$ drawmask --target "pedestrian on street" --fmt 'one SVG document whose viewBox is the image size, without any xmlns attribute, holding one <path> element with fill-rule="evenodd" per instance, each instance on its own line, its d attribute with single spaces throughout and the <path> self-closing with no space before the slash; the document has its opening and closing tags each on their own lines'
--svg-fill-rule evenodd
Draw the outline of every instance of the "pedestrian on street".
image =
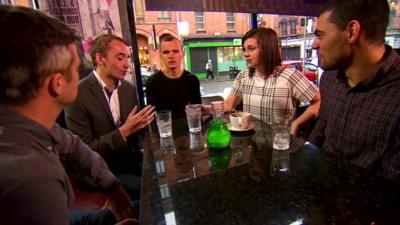
<svg viewBox="0 0 400 225">
<path fill-rule="evenodd" d="M 207 62 L 205 67 L 207 76 L 206 77 L 207 81 L 209 78 L 210 75 L 212 80 L 214 80 L 215 79 L 213 73 L 213 67 L 211 59 L 208 59 L 208 62 Z"/>
</svg>

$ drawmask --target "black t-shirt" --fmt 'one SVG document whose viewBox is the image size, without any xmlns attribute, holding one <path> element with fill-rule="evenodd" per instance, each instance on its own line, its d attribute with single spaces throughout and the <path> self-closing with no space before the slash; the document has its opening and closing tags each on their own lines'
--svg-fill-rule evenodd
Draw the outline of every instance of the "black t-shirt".
<svg viewBox="0 0 400 225">
<path fill-rule="evenodd" d="M 188 71 L 184 70 L 182 76 L 176 79 L 171 79 L 164 75 L 162 71 L 159 71 L 151 76 L 148 82 L 146 89 L 147 104 L 155 106 L 157 111 L 166 109 L 171 110 L 173 118 L 182 118 L 186 116 L 185 111 L 185 106 L 188 104 L 201 104 L 200 83 L 197 77 Z"/>
</svg>

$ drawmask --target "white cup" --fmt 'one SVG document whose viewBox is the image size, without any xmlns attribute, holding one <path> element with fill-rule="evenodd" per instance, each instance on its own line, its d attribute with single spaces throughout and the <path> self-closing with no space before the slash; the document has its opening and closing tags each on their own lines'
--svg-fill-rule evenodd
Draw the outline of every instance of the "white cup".
<svg viewBox="0 0 400 225">
<path fill-rule="evenodd" d="M 233 128 L 238 129 L 245 129 L 250 125 L 252 118 L 251 113 L 243 112 L 235 112 L 230 115 L 230 121 Z"/>
</svg>

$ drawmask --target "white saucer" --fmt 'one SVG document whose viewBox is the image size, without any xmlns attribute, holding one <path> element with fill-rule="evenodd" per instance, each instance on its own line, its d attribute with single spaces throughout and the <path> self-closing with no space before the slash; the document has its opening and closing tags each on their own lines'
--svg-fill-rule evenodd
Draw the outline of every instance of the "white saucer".
<svg viewBox="0 0 400 225">
<path fill-rule="evenodd" d="M 247 128 L 234 128 L 231 123 L 228 123 L 227 126 L 230 131 L 242 132 L 243 131 L 248 131 L 255 128 L 255 123 L 251 122 L 248 126 Z"/>
</svg>

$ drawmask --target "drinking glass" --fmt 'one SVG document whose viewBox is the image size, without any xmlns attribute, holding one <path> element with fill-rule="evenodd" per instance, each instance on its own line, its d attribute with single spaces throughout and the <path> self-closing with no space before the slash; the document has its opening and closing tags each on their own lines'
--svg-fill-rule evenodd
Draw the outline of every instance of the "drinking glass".
<svg viewBox="0 0 400 225">
<path fill-rule="evenodd" d="M 161 110 L 156 113 L 156 120 L 160 136 L 161 137 L 168 137 L 172 136 L 172 126 L 171 111 L 169 110 Z"/>
<path fill-rule="evenodd" d="M 211 101 L 211 107 L 214 120 L 215 119 L 224 119 L 224 101 L 213 101 L 212 103 Z"/>
<path fill-rule="evenodd" d="M 279 117 L 274 117 L 273 124 L 273 138 L 272 142 L 273 146 L 272 158 L 271 167 L 271 176 L 278 176 L 288 174 L 290 173 L 289 164 L 289 159 L 290 135 L 289 130 L 290 126 L 290 122 L 291 116 L 284 116 L 280 115 Z"/>
<path fill-rule="evenodd" d="M 290 132 L 289 132 L 292 119 L 294 110 L 292 109 L 287 109 L 285 110 L 281 110 L 277 113 L 273 113 L 273 118 L 272 125 L 274 134 L 273 141 L 273 148 L 277 150 L 288 150 L 290 146 Z"/>
<path fill-rule="evenodd" d="M 187 105 L 185 111 L 186 111 L 187 121 L 189 128 L 189 132 L 195 133 L 196 132 L 200 132 L 201 130 L 201 104 L 190 104 L 192 105 Z"/>
</svg>

